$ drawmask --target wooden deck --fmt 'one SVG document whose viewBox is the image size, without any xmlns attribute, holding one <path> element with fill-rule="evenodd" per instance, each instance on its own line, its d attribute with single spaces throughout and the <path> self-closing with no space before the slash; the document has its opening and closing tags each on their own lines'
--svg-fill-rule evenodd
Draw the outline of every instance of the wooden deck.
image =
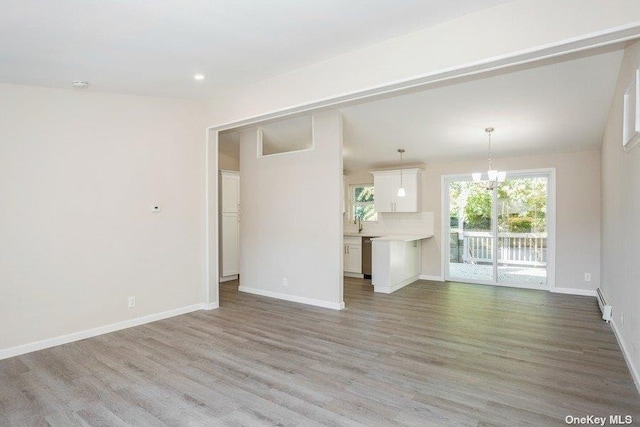
<svg viewBox="0 0 640 427">
<path fill-rule="evenodd" d="M 368 281 L 348 278 L 345 284 L 346 310 L 335 311 L 236 292 L 237 282 L 221 284 L 221 309 L 197 312 L 9 359 L 0 362 L 0 425 L 30 426 L 119 425 L 151 426 L 272 425 L 470 425 L 565 425 L 565 416 L 628 414 L 640 423 L 640 399 L 610 326 L 602 321 L 594 298 L 555 294 L 539 291 L 449 283 L 417 282 L 390 295 L 374 294 Z"/>
</svg>

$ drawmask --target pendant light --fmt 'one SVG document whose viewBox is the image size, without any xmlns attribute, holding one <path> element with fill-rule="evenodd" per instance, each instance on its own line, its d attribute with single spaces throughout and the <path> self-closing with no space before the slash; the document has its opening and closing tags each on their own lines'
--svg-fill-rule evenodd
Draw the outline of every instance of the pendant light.
<svg viewBox="0 0 640 427">
<path fill-rule="evenodd" d="M 506 178 L 506 171 L 498 171 L 492 168 L 492 153 L 491 140 L 492 132 L 494 132 L 494 127 L 488 127 L 484 130 L 488 135 L 488 156 L 489 170 L 487 171 L 487 175 L 488 179 L 486 183 L 487 190 L 492 190 L 497 187 L 498 184 L 504 182 Z M 483 182 L 481 173 L 473 173 L 472 176 L 474 182 Z"/>
<path fill-rule="evenodd" d="M 403 174 L 402 169 L 403 157 L 403 153 L 406 151 L 403 149 L 399 149 L 397 150 L 400 154 L 400 186 L 398 190 L 397 195 L 399 197 L 405 197 L 406 194 L 405 189 L 403 185 Z"/>
</svg>

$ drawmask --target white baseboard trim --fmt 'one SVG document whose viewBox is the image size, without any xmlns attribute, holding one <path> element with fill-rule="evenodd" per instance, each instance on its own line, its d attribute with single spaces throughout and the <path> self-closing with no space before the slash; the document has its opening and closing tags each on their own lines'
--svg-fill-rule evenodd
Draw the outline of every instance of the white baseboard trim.
<svg viewBox="0 0 640 427">
<path fill-rule="evenodd" d="M 253 294 L 273 298 L 294 302 L 326 308 L 337 310 L 341 310 L 345 308 L 344 302 L 340 303 L 334 303 L 326 301 L 302 297 L 286 294 L 269 291 L 261 289 L 243 286 L 239 286 L 239 291 Z"/>
<path fill-rule="evenodd" d="M 374 283 L 374 292 L 389 294 L 394 292 L 420 279 L 418 275 L 404 280 L 400 282 L 390 286 L 376 285 Z"/>
<path fill-rule="evenodd" d="M 594 290 L 589 290 L 570 288 L 563 288 L 553 287 L 549 289 L 551 293 L 556 293 L 576 295 L 596 297 L 597 295 L 596 291 Z"/>
<path fill-rule="evenodd" d="M 206 309 L 207 304 L 196 304 L 166 311 L 115 323 L 90 329 L 26 344 L 0 350 L 0 360 L 64 344 L 113 332 L 124 329 L 192 312 L 199 310 Z"/>
<path fill-rule="evenodd" d="M 419 277 L 420 280 L 436 281 L 443 282 L 445 281 L 443 276 L 422 275 L 421 275 Z"/>
<path fill-rule="evenodd" d="M 360 279 L 364 278 L 364 274 L 352 273 L 347 272 L 343 272 L 343 276 L 345 277 L 360 278 Z"/>
<path fill-rule="evenodd" d="M 621 335 L 617 326 L 613 319 L 609 322 L 611 326 L 618 343 L 622 351 L 625 360 L 635 384 L 638 391 L 640 394 L 640 371 L 635 367 L 632 359 L 625 345 Z"/>
<path fill-rule="evenodd" d="M 208 303 L 210 304 L 204 303 L 202 304 L 202 308 L 200 309 L 207 310 L 211 310 L 219 308 L 219 303 L 217 302 L 213 302 L 215 303 Z"/>
<path fill-rule="evenodd" d="M 232 275 L 230 276 L 223 276 L 219 277 L 219 282 L 224 282 L 228 281 L 237 280 L 239 277 L 239 275 Z"/>
</svg>

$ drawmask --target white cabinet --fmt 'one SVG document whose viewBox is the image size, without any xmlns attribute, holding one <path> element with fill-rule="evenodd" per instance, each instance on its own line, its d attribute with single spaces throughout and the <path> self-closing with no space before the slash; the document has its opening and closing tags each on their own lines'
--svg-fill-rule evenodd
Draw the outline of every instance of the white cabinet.
<svg viewBox="0 0 640 427">
<path fill-rule="evenodd" d="M 233 276 L 239 274 L 239 261 L 240 247 L 239 243 L 240 233 L 240 178 L 238 172 L 228 171 L 220 171 L 220 259 L 221 277 Z"/>
<path fill-rule="evenodd" d="M 362 272 L 362 245 L 345 245 L 346 254 L 345 255 L 345 264 L 344 271 L 352 273 L 361 274 Z"/>
<path fill-rule="evenodd" d="M 426 236 L 421 236 L 415 240 L 408 240 L 404 237 L 397 240 L 385 240 L 386 238 L 371 239 L 373 243 L 372 268 L 372 283 L 374 286 L 374 292 L 391 293 L 419 279 L 421 267 L 421 238 Z"/>
<path fill-rule="evenodd" d="M 402 178 L 400 170 L 378 171 L 371 172 L 374 177 L 375 207 L 377 212 L 421 212 L 421 193 L 422 169 L 413 169 L 402 169 Z M 401 183 L 405 189 L 405 196 L 399 198 L 397 193 Z"/>
<path fill-rule="evenodd" d="M 408 278 L 413 277 L 420 274 L 421 264 L 420 260 L 421 248 L 421 241 L 413 241 L 407 243 L 405 248 L 406 250 L 404 271 L 402 277 L 403 278 Z"/>
<path fill-rule="evenodd" d="M 399 184 L 399 178 L 397 184 L 396 182 L 395 175 L 389 174 L 383 174 L 373 173 L 374 177 L 374 201 L 376 212 L 393 212 L 394 210 Z"/>
<path fill-rule="evenodd" d="M 395 211 L 398 212 L 421 212 L 421 187 L 422 175 L 420 170 L 417 169 L 412 171 L 402 172 L 402 183 L 405 189 L 405 197 L 397 197 L 397 189 L 395 189 L 396 200 Z M 400 185 L 400 177 L 398 173 L 396 176 L 399 188 Z"/>
<path fill-rule="evenodd" d="M 344 272 L 358 274 L 362 274 L 362 244 L 361 237 L 349 236 L 343 236 L 343 256 Z"/>
</svg>

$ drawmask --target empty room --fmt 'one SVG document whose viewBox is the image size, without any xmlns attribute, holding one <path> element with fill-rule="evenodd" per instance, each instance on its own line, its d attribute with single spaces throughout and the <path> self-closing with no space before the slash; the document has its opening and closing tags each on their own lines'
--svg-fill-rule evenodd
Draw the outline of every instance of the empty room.
<svg viewBox="0 0 640 427">
<path fill-rule="evenodd" d="M 0 195 L 0 426 L 16 426 L 501 425 L 640 425 L 640 225 L 640 3 L 634 0 L 419 0 L 135 1 L 123 2 L 0 0 Z"/>
</svg>

